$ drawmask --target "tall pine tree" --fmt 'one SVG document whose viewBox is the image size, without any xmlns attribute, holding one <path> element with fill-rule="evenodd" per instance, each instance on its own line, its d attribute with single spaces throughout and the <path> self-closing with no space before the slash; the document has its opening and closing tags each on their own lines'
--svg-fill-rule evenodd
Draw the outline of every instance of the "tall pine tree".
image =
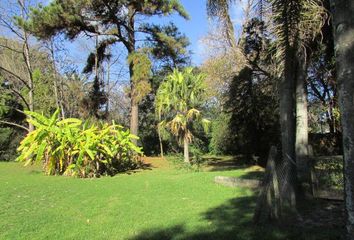
<svg viewBox="0 0 354 240">
<path fill-rule="evenodd" d="M 41 39 L 47 39 L 58 34 L 65 34 L 68 38 L 72 40 L 83 34 L 93 37 L 97 35 L 102 36 L 98 48 L 100 48 L 100 53 L 104 54 L 107 47 L 117 43 L 121 43 L 127 49 L 130 78 L 130 86 L 131 106 L 130 129 L 133 134 L 138 134 L 138 106 L 139 102 L 148 92 L 151 87 L 148 87 L 149 69 L 145 68 L 150 65 L 148 58 L 141 55 L 150 53 L 154 50 L 145 48 L 146 44 L 137 44 L 137 35 L 145 41 L 158 41 L 172 49 L 179 44 L 177 40 L 167 34 L 164 29 L 154 24 L 147 24 L 148 17 L 159 16 L 167 16 L 175 13 L 188 20 L 188 14 L 178 0 L 147 0 L 143 1 L 139 0 L 54 0 L 47 6 L 39 6 L 31 11 L 30 16 L 30 20 L 23 24 L 33 33 Z"/>
</svg>

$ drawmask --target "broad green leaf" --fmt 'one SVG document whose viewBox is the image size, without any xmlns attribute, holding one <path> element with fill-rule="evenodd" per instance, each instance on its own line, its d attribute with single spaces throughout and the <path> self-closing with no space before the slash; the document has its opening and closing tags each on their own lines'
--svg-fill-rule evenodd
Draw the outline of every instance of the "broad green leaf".
<svg viewBox="0 0 354 240">
<path fill-rule="evenodd" d="M 82 121 L 80 119 L 72 118 L 68 118 L 63 120 L 62 120 L 57 123 L 58 126 L 63 126 L 61 125 L 69 124 L 74 126 L 78 126 L 82 124 Z"/>
<path fill-rule="evenodd" d="M 85 149 L 86 153 L 88 154 L 91 159 L 91 160 L 95 160 L 95 154 L 93 153 L 94 152 L 89 149 Z"/>
<path fill-rule="evenodd" d="M 37 150 L 36 161 L 37 162 L 41 161 L 43 158 L 44 154 L 47 144 L 47 142 L 42 142 L 38 148 Z"/>
</svg>

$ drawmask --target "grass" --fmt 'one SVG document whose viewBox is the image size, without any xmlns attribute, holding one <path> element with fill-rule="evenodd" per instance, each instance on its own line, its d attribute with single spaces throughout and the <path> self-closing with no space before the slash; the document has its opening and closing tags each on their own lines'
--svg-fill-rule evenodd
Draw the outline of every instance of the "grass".
<svg viewBox="0 0 354 240">
<path fill-rule="evenodd" d="M 244 168 L 219 171 L 190 171 L 183 169 L 176 169 L 164 161 L 155 160 L 152 169 L 129 174 L 121 174 L 114 177 L 105 177 L 98 179 L 82 179 L 54 176 L 44 176 L 38 166 L 24 167 L 17 163 L 0 163 L 0 239 L 133 239 L 137 240 L 148 239 L 241 239 L 336 239 L 329 229 L 313 229 L 301 230 L 291 227 L 270 226 L 256 227 L 251 222 L 255 201 L 254 193 L 247 189 L 230 188 L 213 184 L 213 178 L 218 175 L 244 177 L 251 172 Z"/>
</svg>

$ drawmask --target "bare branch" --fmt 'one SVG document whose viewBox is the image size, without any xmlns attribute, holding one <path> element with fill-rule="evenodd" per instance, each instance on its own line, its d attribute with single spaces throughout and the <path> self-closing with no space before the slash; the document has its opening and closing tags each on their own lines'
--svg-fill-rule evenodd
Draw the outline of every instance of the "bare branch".
<svg viewBox="0 0 354 240">
<path fill-rule="evenodd" d="M 27 131 L 28 133 L 29 131 L 29 129 L 27 127 L 14 123 L 6 121 L 0 120 L 0 123 L 7 124 L 8 125 L 17 127 Z"/>
<path fill-rule="evenodd" d="M 15 49 L 6 45 L 2 45 L 0 42 L 0 47 L 2 47 L 14 52 L 21 54 L 23 54 L 23 52 Z"/>
<path fill-rule="evenodd" d="M 30 89 L 30 88 L 27 82 L 19 76 L 13 72 L 1 66 L 0 65 L 0 70 L 1 70 L 13 76 L 19 80 L 29 89 Z"/>
<path fill-rule="evenodd" d="M 25 105 L 26 105 L 27 109 L 30 109 L 29 105 L 26 99 L 25 98 L 20 92 L 13 88 L 10 88 L 11 91 L 15 93 L 15 94 L 21 98 Z"/>
<path fill-rule="evenodd" d="M 2 24 L 0 25 L 2 25 L 8 29 L 13 33 L 19 37 L 19 38 L 23 40 L 24 39 L 22 35 L 9 23 L 3 18 L 0 15 L 0 24 L 2 21 Z"/>
</svg>

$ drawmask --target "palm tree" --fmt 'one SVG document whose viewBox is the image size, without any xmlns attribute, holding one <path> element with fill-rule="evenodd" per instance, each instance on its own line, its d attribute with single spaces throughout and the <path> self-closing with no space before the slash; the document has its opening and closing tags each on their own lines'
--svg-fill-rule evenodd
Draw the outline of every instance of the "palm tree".
<svg viewBox="0 0 354 240">
<path fill-rule="evenodd" d="M 273 33 L 277 38 L 277 56 L 281 67 L 279 73 L 280 82 L 279 87 L 280 118 L 282 150 L 282 157 L 287 165 L 288 179 L 292 194 L 290 199 L 291 203 L 295 208 L 295 192 L 294 185 L 297 181 L 295 171 L 301 179 L 305 179 L 308 174 L 304 168 L 307 164 L 307 151 L 308 139 L 307 116 L 307 101 L 305 88 L 305 84 L 307 73 L 307 69 L 304 63 L 306 62 L 305 55 L 306 57 L 305 49 L 308 42 L 318 35 L 322 27 L 327 16 L 326 12 L 323 7 L 320 0 L 271 0 L 272 12 L 272 16 L 274 24 Z"/>
<path fill-rule="evenodd" d="M 282 158 L 284 162 L 285 174 L 283 181 L 288 183 L 283 185 L 289 188 L 285 191 L 289 193 L 288 198 L 290 205 L 295 209 L 295 201 L 294 174 L 296 167 L 293 163 L 295 162 L 295 100 L 294 95 L 295 91 L 296 61 L 296 52 L 298 41 L 299 32 L 298 31 L 298 25 L 300 18 L 300 5 L 297 0 L 271 0 L 273 15 L 272 16 L 274 25 L 275 25 L 273 34 L 277 37 L 277 54 L 280 66 L 279 77 L 280 82 L 278 87 L 279 95 L 279 106 L 281 134 Z"/>
<path fill-rule="evenodd" d="M 354 90 L 354 4 L 352 1 L 344 0 L 333 0 L 332 3 L 333 7 L 335 44 L 336 56 L 336 68 L 339 93 L 339 103 L 342 115 L 343 139 L 344 165 L 345 193 L 345 201 L 347 221 L 346 223 L 347 233 L 347 239 L 353 239 L 354 233 L 354 129 L 353 125 L 354 121 L 354 106 L 353 102 Z"/>
<path fill-rule="evenodd" d="M 159 121 L 159 132 L 161 128 L 167 129 L 171 133 L 184 145 L 184 161 L 189 163 L 189 144 L 191 143 L 193 136 L 192 130 L 193 124 L 201 123 L 206 131 L 209 124 L 208 120 L 201 117 L 201 112 L 196 108 L 199 108 L 204 97 L 205 90 L 204 81 L 204 76 L 201 74 L 193 74 L 193 68 L 186 68 L 183 72 L 176 69 L 165 80 L 158 89 L 156 99 L 156 109 Z"/>
<path fill-rule="evenodd" d="M 236 47 L 236 41 L 234 33 L 234 27 L 229 14 L 230 6 L 237 0 L 207 0 L 207 12 L 208 16 L 213 18 L 217 18 L 221 21 L 224 26 L 226 37 L 231 48 L 232 47 Z"/>
</svg>

